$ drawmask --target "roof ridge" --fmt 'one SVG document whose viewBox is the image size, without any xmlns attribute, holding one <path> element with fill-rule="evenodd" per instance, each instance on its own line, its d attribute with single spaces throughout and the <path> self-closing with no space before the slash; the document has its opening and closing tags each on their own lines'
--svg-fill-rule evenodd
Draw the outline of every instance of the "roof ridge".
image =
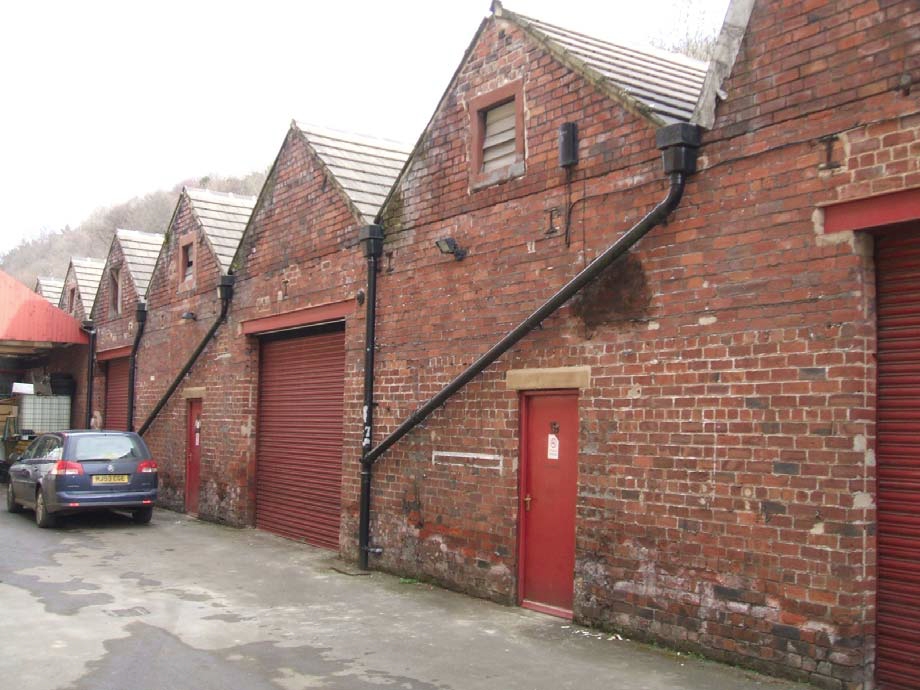
<svg viewBox="0 0 920 690">
<path fill-rule="evenodd" d="M 402 169 L 411 152 L 411 147 L 394 140 L 338 130 L 293 119 L 290 128 L 299 134 L 312 154 L 325 171 L 359 222 L 373 221 L 386 194 L 376 194 L 368 190 L 365 185 L 389 190 L 395 182 L 397 169 Z"/>
<path fill-rule="evenodd" d="M 191 214 L 223 275 L 227 274 L 231 267 L 230 265 L 254 210 L 259 197 L 248 195 L 242 195 L 229 192 L 221 192 L 185 186 L 182 194 L 188 201 Z M 228 254 L 225 250 L 226 241 L 215 242 L 215 222 L 231 222 L 208 216 L 209 213 L 221 213 L 225 215 L 245 215 L 245 221 L 240 229 L 225 228 L 217 239 L 228 240 L 227 233 L 239 234 L 239 238 L 228 238 L 232 243 L 234 239 L 233 251 Z M 199 203 L 209 201 L 222 206 L 223 210 L 200 208 Z M 177 204 L 178 209 L 182 196 Z"/>
<path fill-rule="evenodd" d="M 601 89 L 627 109 L 659 126 L 673 122 L 689 122 L 696 105 L 706 72 L 706 65 L 685 57 L 652 48 L 640 48 L 597 38 L 504 9 L 499 2 L 493 3 L 494 19 L 500 19 L 515 25 L 527 34 L 560 62 Z M 684 81 L 689 83 L 690 89 L 674 89 L 668 85 Z"/>
<path fill-rule="evenodd" d="M 256 197 L 252 195 L 247 195 L 231 192 L 223 192 L 197 187 L 192 187 L 186 186 L 184 189 L 191 198 L 195 194 L 210 195 L 218 197 L 222 197 L 227 199 L 250 200 L 250 199 L 254 201 Z"/>
<path fill-rule="evenodd" d="M 295 119 L 291 123 L 305 135 L 312 134 L 337 141 L 355 144 L 363 144 L 390 151 L 408 154 L 411 150 L 411 145 L 401 141 L 384 137 L 334 128 L 317 123 Z"/>
<path fill-rule="evenodd" d="M 116 228 L 116 236 L 120 233 L 129 233 L 137 235 L 155 237 L 162 237 L 164 233 L 137 230 L 125 228 Z"/>
<path fill-rule="evenodd" d="M 572 29 L 516 12 L 505 10 L 513 15 L 535 25 L 548 27 L 563 33 L 573 35 L 586 40 L 610 46 L 664 60 L 682 64 L 687 67 L 705 72 L 708 63 L 685 55 L 656 47 L 650 44 L 615 41 L 607 38 L 601 38 L 595 35 L 591 35 Z"/>
<path fill-rule="evenodd" d="M 78 262 L 90 262 L 102 264 L 104 266 L 107 260 L 92 257 L 80 256 L 71 256 L 71 263 Z"/>
</svg>

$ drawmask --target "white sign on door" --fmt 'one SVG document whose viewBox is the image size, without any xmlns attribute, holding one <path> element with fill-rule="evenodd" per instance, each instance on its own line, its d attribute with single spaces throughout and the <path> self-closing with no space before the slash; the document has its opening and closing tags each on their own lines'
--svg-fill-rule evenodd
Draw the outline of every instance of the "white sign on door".
<svg viewBox="0 0 920 690">
<path fill-rule="evenodd" d="M 547 455 L 549 460 L 559 460 L 560 443 L 557 434 L 549 434 L 548 438 Z"/>
</svg>

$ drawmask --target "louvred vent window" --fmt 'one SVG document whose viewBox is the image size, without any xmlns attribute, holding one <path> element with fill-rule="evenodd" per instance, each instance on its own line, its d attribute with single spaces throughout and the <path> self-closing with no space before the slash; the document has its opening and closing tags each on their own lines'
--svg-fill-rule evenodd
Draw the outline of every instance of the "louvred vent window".
<svg viewBox="0 0 920 690">
<path fill-rule="evenodd" d="M 484 111 L 484 138 L 482 156 L 482 172 L 489 172 L 509 165 L 515 161 L 516 151 L 516 113 L 515 102 L 513 99 L 504 103 Z"/>
</svg>

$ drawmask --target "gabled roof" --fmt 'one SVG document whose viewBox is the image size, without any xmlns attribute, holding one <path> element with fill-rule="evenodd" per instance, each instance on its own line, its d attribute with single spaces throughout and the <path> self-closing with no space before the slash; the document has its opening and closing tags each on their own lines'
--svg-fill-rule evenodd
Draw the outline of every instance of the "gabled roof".
<svg viewBox="0 0 920 690">
<path fill-rule="evenodd" d="M 187 187 L 183 191 L 189 200 L 192 211 L 199 223 L 224 273 L 228 271 L 249 219 L 256 201 L 256 197 L 245 196 Z"/>
<path fill-rule="evenodd" d="M 601 89 L 625 108 L 649 120 L 655 126 L 690 120 L 697 104 L 706 74 L 706 64 L 687 57 L 649 48 L 642 49 L 630 48 L 590 37 L 506 10 L 499 0 L 492 0 L 493 17 L 485 17 L 473 37 L 429 121 L 381 207 L 385 208 L 410 169 L 412 160 L 427 139 L 430 128 L 447 104 L 466 65 L 487 26 L 497 18 L 512 22 L 542 46 L 561 63 Z"/>
<path fill-rule="evenodd" d="M 75 276 L 79 294 L 86 314 L 91 314 L 99 284 L 105 267 L 105 260 L 84 257 L 72 257 L 68 271 L 68 275 L 73 272 Z M 60 299 L 64 299 L 63 293 Z"/>
<path fill-rule="evenodd" d="M 53 277 L 43 277 L 41 276 L 36 279 L 36 283 L 34 288 L 34 292 L 43 297 L 56 307 L 57 307 L 60 301 L 60 297 L 63 290 L 64 281 Z"/>
<path fill-rule="evenodd" d="M 625 105 L 639 105 L 638 109 L 658 125 L 689 121 L 697 104 L 706 74 L 707 64 L 688 57 L 654 49 L 629 47 L 594 38 L 506 10 L 497 0 L 493 4 L 494 15 L 515 23 L 540 42 L 562 62 L 591 81 L 605 85 L 618 100 L 627 99 Z"/>
<path fill-rule="evenodd" d="M 291 123 L 303 136 L 316 155 L 332 175 L 335 181 L 366 223 L 372 223 L 411 152 L 410 146 L 393 141 L 338 131 L 296 121 Z"/>
<path fill-rule="evenodd" d="M 142 232 L 124 229 L 116 229 L 114 241 L 118 242 L 134 283 L 136 294 L 141 299 L 145 296 L 149 282 L 164 240 L 164 234 Z"/>
<path fill-rule="evenodd" d="M 0 270 L 0 356 L 34 355 L 52 349 L 56 344 L 73 343 L 86 344 L 89 338 L 81 329 L 79 322 L 70 315 L 49 304 L 45 298 L 32 291 L 25 285 Z"/>
</svg>

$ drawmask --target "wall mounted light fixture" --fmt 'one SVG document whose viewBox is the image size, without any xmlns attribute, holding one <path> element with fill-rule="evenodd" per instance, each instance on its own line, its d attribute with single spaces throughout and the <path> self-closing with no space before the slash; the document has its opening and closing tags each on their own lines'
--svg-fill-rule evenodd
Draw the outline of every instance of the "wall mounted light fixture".
<svg viewBox="0 0 920 690">
<path fill-rule="evenodd" d="M 181 315 L 181 319 L 185 320 L 196 321 L 197 317 L 196 313 L 190 311 L 186 311 Z"/>
<path fill-rule="evenodd" d="M 439 250 L 443 254 L 449 254 L 454 256 L 455 260 L 460 261 L 467 255 L 467 251 L 461 248 L 453 238 L 449 237 L 445 237 L 434 241 Z"/>
</svg>

